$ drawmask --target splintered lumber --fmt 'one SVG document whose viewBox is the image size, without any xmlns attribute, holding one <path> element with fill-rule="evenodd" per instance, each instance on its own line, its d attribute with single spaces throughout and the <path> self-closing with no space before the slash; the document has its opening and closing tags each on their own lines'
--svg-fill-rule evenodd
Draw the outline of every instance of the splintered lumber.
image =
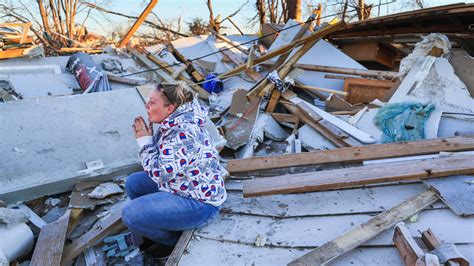
<svg viewBox="0 0 474 266">
<path fill-rule="evenodd" d="M 168 47 L 176 58 L 187 66 L 187 70 L 186 68 L 187 73 L 193 77 L 197 82 L 200 82 L 204 80 L 204 77 L 197 71 L 192 63 L 174 47 L 172 43 L 169 43 Z"/>
<path fill-rule="evenodd" d="M 299 117 L 299 119 L 313 128 L 318 132 L 329 140 L 338 147 L 348 147 L 353 146 L 347 142 L 342 138 L 338 136 L 338 134 L 329 128 L 322 124 L 323 119 L 313 113 L 305 112 L 308 111 L 299 106 L 290 104 L 291 103 L 282 102 L 283 106 L 289 111 L 295 115 Z"/>
<path fill-rule="evenodd" d="M 395 228 L 394 236 L 393 237 L 393 241 L 405 263 L 406 266 L 424 265 L 423 260 L 425 254 L 416 242 L 405 225 L 401 221 Z"/>
<path fill-rule="evenodd" d="M 354 249 L 365 242 L 373 238 L 382 232 L 390 228 L 399 222 L 407 219 L 437 201 L 438 199 L 437 195 L 431 191 L 427 190 L 418 194 L 415 196 L 384 212 L 379 214 L 365 223 L 342 235 L 333 240 L 326 243 L 307 254 L 295 260 L 288 264 L 293 266 L 308 265 L 322 265 L 327 263 L 347 252 Z"/>
<path fill-rule="evenodd" d="M 253 65 L 259 64 L 272 58 L 283 54 L 290 51 L 294 48 L 316 39 L 320 39 L 328 34 L 341 29 L 345 27 L 344 23 L 340 22 L 340 23 L 335 24 L 331 27 L 328 27 L 321 30 L 317 31 L 310 35 L 303 37 L 300 39 L 283 46 L 277 49 L 273 50 L 262 56 L 253 60 Z M 220 78 L 224 78 L 232 76 L 239 73 L 243 71 L 247 68 L 247 64 L 243 64 L 221 75 L 220 74 Z"/>
<path fill-rule="evenodd" d="M 88 248 L 93 246 L 97 244 L 104 238 L 113 232 L 121 230 L 125 228 L 121 220 L 121 208 L 116 208 L 109 217 L 95 225 L 90 231 L 86 233 L 82 236 L 69 245 L 64 248 L 63 257 L 60 265 L 66 265 L 81 253 Z"/>
<path fill-rule="evenodd" d="M 31 261 L 31 265 L 34 266 L 53 265 L 57 266 L 61 265 L 61 260 L 70 218 L 71 212 L 69 209 L 65 214 L 55 221 L 42 227 L 36 245 L 36 247 L 33 253 Z"/>
<path fill-rule="evenodd" d="M 393 163 L 381 164 L 322 171 L 262 178 L 243 181 L 243 197 L 250 197 L 268 195 L 307 192 L 346 188 L 374 184 L 415 180 L 464 174 L 469 174 L 474 173 L 474 161 L 472 156 L 451 156 L 441 158 Z"/>
<path fill-rule="evenodd" d="M 178 241 L 175 246 L 175 247 L 167 260 L 165 265 L 168 266 L 178 266 L 179 262 L 187 247 L 193 235 L 195 230 L 193 229 L 189 230 L 183 231 Z"/>
<path fill-rule="evenodd" d="M 443 151 L 450 152 L 474 150 L 474 135 L 462 136 L 447 138 L 443 138 L 406 142 L 383 144 L 376 144 L 368 146 L 352 147 L 292 154 L 286 154 L 273 156 L 255 157 L 246 159 L 234 160 L 229 160 L 227 170 L 232 174 L 237 173 L 264 170 L 289 167 L 321 164 L 341 162 L 360 162 L 366 160 L 381 159 L 410 156 L 431 154 L 438 153 Z"/>
</svg>

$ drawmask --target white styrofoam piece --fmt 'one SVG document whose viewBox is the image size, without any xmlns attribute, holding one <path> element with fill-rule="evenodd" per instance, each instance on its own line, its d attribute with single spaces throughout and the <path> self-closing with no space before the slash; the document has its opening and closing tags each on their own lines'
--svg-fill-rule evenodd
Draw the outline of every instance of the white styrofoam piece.
<svg viewBox="0 0 474 266">
<path fill-rule="evenodd" d="M 336 126 L 348 134 L 360 141 L 364 143 L 374 143 L 377 141 L 373 137 L 359 129 L 342 120 L 335 116 L 320 109 L 313 105 L 306 102 L 298 97 L 295 97 L 289 100 L 293 103 L 296 104 L 303 102 L 319 115 L 321 117 L 332 124 Z"/>
</svg>

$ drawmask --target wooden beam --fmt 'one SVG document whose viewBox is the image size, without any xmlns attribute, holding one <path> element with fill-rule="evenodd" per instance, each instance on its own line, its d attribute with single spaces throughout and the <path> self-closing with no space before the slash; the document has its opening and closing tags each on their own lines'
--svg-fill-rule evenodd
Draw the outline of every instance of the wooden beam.
<svg viewBox="0 0 474 266">
<path fill-rule="evenodd" d="M 170 42 L 168 45 L 168 47 L 174 56 L 181 62 L 188 66 L 187 69 L 187 73 L 193 77 L 197 82 L 200 82 L 204 80 L 204 78 L 199 71 L 197 71 L 193 64 L 173 46 L 174 45 Z"/>
<path fill-rule="evenodd" d="M 474 161 L 471 156 L 452 156 L 450 157 L 438 158 L 422 160 L 370 165 L 307 173 L 271 177 L 248 180 L 243 181 L 243 197 L 250 197 L 268 195 L 320 191 L 334 189 L 348 188 L 372 184 L 377 184 L 391 182 L 398 182 L 440 177 L 464 174 L 470 174 L 474 173 Z"/>
<path fill-rule="evenodd" d="M 368 221 L 348 232 L 340 236 L 333 240 L 326 243 L 307 254 L 287 264 L 292 266 L 309 265 L 323 265 L 331 261 L 345 253 L 354 249 L 365 242 L 373 238 L 382 232 L 390 228 L 399 222 L 405 220 L 432 204 L 438 200 L 436 194 L 428 190 L 420 193 L 415 196 L 384 212 L 376 216 Z"/>
<path fill-rule="evenodd" d="M 55 221 L 42 227 L 36 245 L 35 249 L 32 256 L 31 263 L 29 263 L 33 266 L 39 266 L 48 265 L 57 266 L 61 265 L 61 260 L 62 256 L 70 219 L 71 215 L 71 210 L 67 210 L 65 214 Z"/>
<path fill-rule="evenodd" d="M 145 20 L 149 13 L 151 13 L 154 7 L 155 7 L 159 0 L 150 0 L 149 4 L 147 6 L 126 34 L 118 46 L 119 48 L 124 47 L 126 46 L 133 35 L 138 29 Z"/>
<path fill-rule="evenodd" d="M 339 22 L 331 27 L 325 28 L 314 33 L 308 36 L 303 37 L 300 39 L 274 50 L 273 50 L 262 56 L 253 60 L 253 65 L 259 64 L 272 58 L 288 52 L 293 49 L 315 39 L 318 39 L 323 37 L 330 33 L 345 27 L 345 25 L 343 22 Z M 247 68 L 247 64 L 243 64 L 221 75 L 220 74 L 220 78 L 224 78 L 232 76 L 239 73 L 243 71 Z"/>
<path fill-rule="evenodd" d="M 294 124 L 299 122 L 299 118 L 296 116 L 291 114 L 279 113 L 270 113 L 270 114 L 276 121 L 281 122 L 293 123 Z M 239 161 L 241 160 L 232 160 L 229 162 Z M 244 160 L 250 160 L 248 159 L 241 159 Z M 253 157 L 251 158 L 255 158 L 257 157 Z M 263 157 L 265 158 L 267 158 L 268 157 Z M 261 158 L 263 158 L 262 157 L 258 157 Z"/>
<path fill-rule="evenodd" d="M 231 174 L 280 168 L 343 162 L 361 162 L 365 160 L 384 159 L 390 158 L 423 155 L 438 153 L 443 151 L 450 152 L 474 150 L 474 135 L 468 136 L 459 136 L 448 138 L 443 138 L 406 142 L 383 144 L 378 144 L 356 147 L 352 147 L 292 154 L 287 154 L 272 156 L 253 157 L 247 159 L 231 160 L 228 162 L 227 169 Z"/>
<path fill-rule="evenodd" d="M 121 220 L 121 210 L 122 209 L 118 208 L 113 210 L 112 214 L 105 220 L 96 224 L 91 230 L 86 233 L 69 245 L 64 248 L 63 258 L 60 265 L 66 265 L 70 262 L 81 253 L 89 247 L 93 246 L 99 243 L 104 238 L 115 231 L 123 230 L 125 227 Z"/>
<path fill-rule="evenodd" d="M 314 71 L 330 73 L 341 74 L 353 75 L 367 77 L 375 77 L 387 79 L 391 79 L 395 78 L 398 74 L 398 72 L 372 70 L 353 69 L 351 68 L 334 67 L 315 65 L 297 63 L 292 67 L 303 69 L 303 70 Z M 265 62 L 261 64 L 268 66 L 274 64 L 270 62 Z"/>
<path fill-rule="evenodd" d="M 29 48 L 19 48 L 17 49 L 12 49 L 4 50 L 0 50 L 0 59 L 4 59 L 13 58 L 22 57 L 25 50 Z"/>
<path fill-rule="evenodd" d="M 194 233 L 195 229 L 191 229 L 193 230 L 187 230 L 182 233 L 172 252 L 166 262 L 165 266 L 178 266 L 179 262 L 187 247 Z"/>
<path fill-rule="evenodd" d="M 322 88 L 311 86 L 303 85 L 299 84 L 295 84 L 294 87 L 302 89 L 313 90 L 320 92 L 323 92 L 335 94 L 343 96 L 347 96 L 348 94 L 348 92 L 341 91 L 330 89 Z"/>
<path fill-rule="evenodd" d="M 316 114 L 310 112 L 305 108 L 301 106 L 303 105 L 298 106 L 285 102 L 281 102 L 286 109 L 298 117 L 302 121 L 310 126 L 338 147 L 348 147 L 352 146 L 343 139 L 339 138 L 338 134 L 334 132 L 321 123 L 324 120 Z"/>
</svg>

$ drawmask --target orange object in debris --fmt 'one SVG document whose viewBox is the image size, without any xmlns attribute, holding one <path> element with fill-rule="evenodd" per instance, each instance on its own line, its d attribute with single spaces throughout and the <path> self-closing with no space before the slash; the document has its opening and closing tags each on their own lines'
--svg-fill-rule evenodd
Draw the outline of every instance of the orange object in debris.
<svg viewBox="0 0 474 266">
<path fill-rule="evenodd" d="M 129 41 L 133 35 L 138 29 L 144 21 L 145 19 L 152 10 L 159 0 L 151 0 L 147 7 L 145 9 L 127 33 L 120 43 L 118 47 L 124 47 Z"/>
</svg>

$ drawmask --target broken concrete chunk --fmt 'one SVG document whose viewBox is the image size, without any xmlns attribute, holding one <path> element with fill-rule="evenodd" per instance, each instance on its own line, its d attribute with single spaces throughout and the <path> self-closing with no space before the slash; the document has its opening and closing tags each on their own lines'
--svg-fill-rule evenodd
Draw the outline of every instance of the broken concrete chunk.
<svg viewBox="0 0 474 266">
<path fill-rule="evenodd" d="M 9 229 L 20 223 L 24 223 L 28 221 L 29 219 L 29 214 L 25 212 L 22 210 L 18 209 L 0 208 L 0 227 L 4 228 Z"/>
<path fill-rule="evenodd" d="M 114 194 L 123 193 L 122 189 L 118 184 L 110 182 L 108 182 L 100 185 L 87 195 L 90 198 L 98 199 L 102 199 L 106 198 L 106 197 Z"/>
</svg>

